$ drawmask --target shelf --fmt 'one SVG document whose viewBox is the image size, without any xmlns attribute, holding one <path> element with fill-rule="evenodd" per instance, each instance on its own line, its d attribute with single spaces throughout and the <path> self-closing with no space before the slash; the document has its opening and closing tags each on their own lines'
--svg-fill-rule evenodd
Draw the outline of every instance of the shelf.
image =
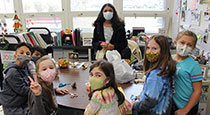
<svg viewBox="0 0 210 115">
<path fill-rule="evenodd" d="M 89 49 L 87 48 L 93 49 L 93 47 L 91 46 L 52 46 L 52 48 L 56 48 L 69 49 Z"/>
<path fill-rule="evenodd" d="M 67 59 L 69 51 L 78 52 L 79 54 L 79 59 L 89 59 L 87 60 L 91 61 L 91 55 L 92 57 L 91 50 L 93 50 L 93 47 L 91 46 L 52 46 L 53 52 L 53 57 L 54 57 L 56 61 L 60 58 L 62 57 L 66 57 Z"/>
</svg>

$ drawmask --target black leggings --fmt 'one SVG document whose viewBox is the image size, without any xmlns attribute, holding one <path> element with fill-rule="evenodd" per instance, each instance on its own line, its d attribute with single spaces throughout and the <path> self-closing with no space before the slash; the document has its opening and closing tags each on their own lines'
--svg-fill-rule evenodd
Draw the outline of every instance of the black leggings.
<svg viewBox="0 0 210 115">
<path fill-rule="evenodd" d="M 189 111 L 187 115 L 197 115 L 199 104 L 200 103 L 197 104 Z M 176 115 L 174 113 L 177 109 L 178 111 L 178 108 L 173 101 L 171 112 L 171 115 Z"/>
</svg>

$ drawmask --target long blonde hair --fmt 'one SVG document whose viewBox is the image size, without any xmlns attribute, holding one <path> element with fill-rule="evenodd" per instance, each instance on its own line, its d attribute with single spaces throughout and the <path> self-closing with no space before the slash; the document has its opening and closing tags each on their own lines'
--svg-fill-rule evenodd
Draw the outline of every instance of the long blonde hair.
<svg viewBox="0 0 210 115">
<path fill-rule="evenodd" d="M 50 102 L 50 106 L 54 109 L 56 109 L 56 106 L 53 99 L 53 93 L 46 83 L 46 82 L 42 80 L 40 76 L 36 76 L 38 77 L 38 80 L 40 84 L 46 91 L 49 97 Z M 53 60 L 51 59 L 53 58 L 51 58 L 47 55 L 42 57 L 36 62 L 36 73 L 40 72 L 39 71 L 39 67 L 40 63 L 46 60 L 48 60 L 52 61 L 52 62 L 54 65 L 56 69 L 56 66 Z"/>
</svg>

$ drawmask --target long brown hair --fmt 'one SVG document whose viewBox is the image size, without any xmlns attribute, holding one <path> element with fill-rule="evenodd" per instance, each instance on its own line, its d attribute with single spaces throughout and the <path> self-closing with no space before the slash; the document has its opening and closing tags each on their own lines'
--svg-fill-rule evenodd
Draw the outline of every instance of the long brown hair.
<svg viewBox="0 0 210 115">
<path fill-rule="evenodd" d="M 102 88 L 91 91 L 88 96 L 89 96 L 89 100 L 91 99 L 92 95 L 95 91 L 99 91 L 101 90 L 102 92 L 101 93 L 104 100 L 105 100 L 104 95 L 103 97 L 103 89 L 105 89 L 109 87 L 112 87 L 117 95 L 118 99 L 118 106 L 119 106 L 124 102 L 125 98 L 121 91 L 118 90 L 117 85 L 115 81 L 115 75 L 113 67 L 113 65 L 109 62 L 105 60 L 100 60 L 94 63 L 94 64 L 90 66 L 90 68 L 89 72 L 91 72 L 95 67 L 99 67 L 100 70 L 103 71 L 107 78 L 108 81 L 109 79 L 109 82 L 103 87 Z"/>
<path fill-rule="evenodd" d="M 148 42 L 152 41 L 150 40 L 155 40 L 155 41 L 160 47 L 160 54 L 157 61 L 153 63 L 148 61 L 146 58 L 145 54 L 144 57 L 144 61 L 143 66 L 144 64 L 143 68 L 145 72 L 145 74 L 147 74 L 151 71 L 155 69 L 161 68 L 159 69 L 161 69 L 160 73 L 156 74 L 159 76 L 163 75 L 168 77 L 172 77 L 174 74 L 176 70 L 176 65 L 175 60 L 174 62 L 171 56 L 170 50 L 170 46 L 168 42 L 167 37 L 162 35 L 155 35 L 153 36 L 152 36 L 146 44 L 146 48 L 148 46 Z M 146 50 L 145 51 L 146 53 Z"/>
<path fill-rule="evenodd" d="M 53 99 L 53 93 L 49 87 L 46 83 L 46 82 L 41 79 L 39 75 L 38 77 L 38 81 L 42 87 L 43 88 L 45 89 L 49 97 L 45 97 L 48 98 L 49 98 L 50 102 L 50 106 L 54 109 L 56 109 L 56 106 Z M 54 65 L 56 69 L 56 66 L 53 60 L 47 55 L 42 57 L 36 62 L 36 73 L 40 72 L 39 71 L 39 67 L 40 63 L 46 60 L 48 60 L 52 61 L 52 62 Z"/>
</svg>

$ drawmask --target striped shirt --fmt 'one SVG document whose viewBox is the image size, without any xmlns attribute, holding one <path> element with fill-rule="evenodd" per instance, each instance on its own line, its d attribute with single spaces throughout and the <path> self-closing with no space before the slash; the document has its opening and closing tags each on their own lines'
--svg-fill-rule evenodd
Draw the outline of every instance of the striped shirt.
<svg viewBox="0 0 210 115">
<path fill-rule="evenodd" d="M 184 60 L 180 62 L 177 62 L 176 67 L 177 68 L 175 78 L 174 77 L 175 85 L 175 91 L 176 91 L 174 95 L 173 94 L 173 99 L 175 103 L 179 109 L 183 108 L 188 102 L 193 92 L 193 87 L 192 82 L 202 81 L 203 79 L 202 73 L 201 71 L 200 64 L 195 61 L 190 57 L 189 57 Z M 196 105 L 198 103 L 197 101 Z"/>
<path fill-rule="evenodd" d="M 129 102 L 125 99 L 124 103 L 119 106 L 118 105 L 118 98 L 113 88 L 109 87 L 111 88 L 104 89 L 103 91 L 98 91 L 94 92 L 89 104 L 87 106 L 85 110 L 85 111 L 84 115 L 124 115 L 126 110 L 127 111 L 128 111 L 132 109 L 131 103 Z M 104 99 L 103 98 L 101 94 L 103 93 Z"/>
</svg>

